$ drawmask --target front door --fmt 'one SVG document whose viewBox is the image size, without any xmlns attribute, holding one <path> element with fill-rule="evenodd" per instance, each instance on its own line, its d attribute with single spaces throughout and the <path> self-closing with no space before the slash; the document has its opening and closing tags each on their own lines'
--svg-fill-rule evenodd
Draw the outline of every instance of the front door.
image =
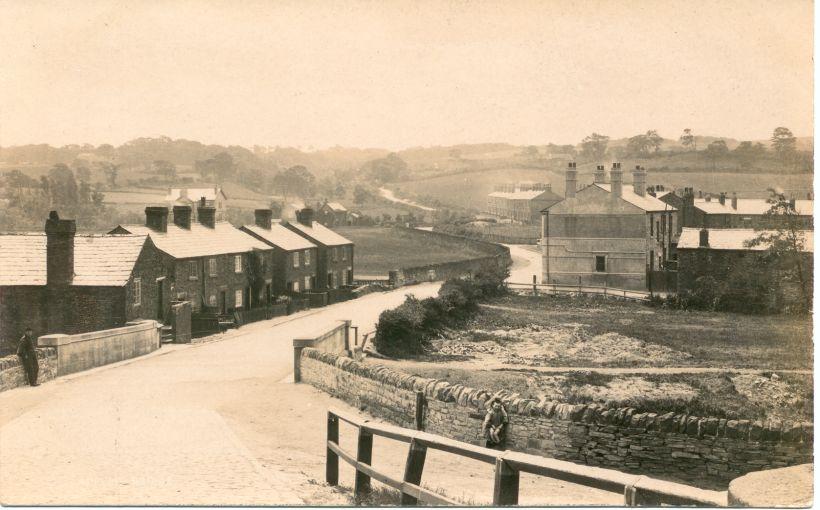
<svg viewBox="0 0 820 510">
<path fill-rule="evenodd" d="M 219 311 L 222 315 L 227 313 L 226 302 L 226 291 L 222 290 L 220 291 L 219 292 Z"/>
<path fill-rule="evenodd" d="M 156 320 L 160 322 L 160 323 L 164 323 L 164 300 L 163 302 L 164 279 L 159 279 L 156 281 L 157 289 L 157 299 Z"/>
</svg>

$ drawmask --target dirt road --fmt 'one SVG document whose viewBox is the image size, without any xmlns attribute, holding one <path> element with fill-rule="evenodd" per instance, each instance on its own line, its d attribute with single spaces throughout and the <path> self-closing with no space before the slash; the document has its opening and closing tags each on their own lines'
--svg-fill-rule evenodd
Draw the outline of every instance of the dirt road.
<svg viewBox="0 0 820 510">
<path fill-rule="evenodd" d="M 510 249 L 510 253 L 512 260 L 508 282 L 517 283 L 531 284 L 534 274 L 540 284 L 541 279 L 541 266 L 542 262 L 541 258 L 541 254 L 537 246 L 531 245 L 505 245 Z"/>
</svg>

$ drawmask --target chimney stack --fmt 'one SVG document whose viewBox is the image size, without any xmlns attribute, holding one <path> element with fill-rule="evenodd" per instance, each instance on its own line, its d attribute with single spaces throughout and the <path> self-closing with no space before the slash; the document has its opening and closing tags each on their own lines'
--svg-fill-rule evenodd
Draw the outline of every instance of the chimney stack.
<svg viewBox="0 0 820 510">
<path fill-rule="evenodd" d="M 641 167 L 636 165 L 635 169 L 633 172 L 633 190 L 636 195 L 642 196 L 646 196 L 646 174 L 645 170 Z"/>
<path fill-rule="evenodd" d="M 705 228 L 704 228 L 699 231 L 699 247 L 706 248 L 704 247 L 709 247 L 709 230 Z"/>
<path fill-rule="evenodd" d="M 610 173 L 611 188 L 611 192 L 613 197 L 622 197 L 622 172 L 620 163 L 613 163 Z"/>
<path fill-rule="evenodd" d="M 594 176 L 594 183 L 601 184 L 605 183 L 606 179 L 605 170 L 605 165 L 597 165 L 596 170 Z"/>
<path fill-rule="evenodd" d="M 789 201 L 789 206 L 792 211 L 796 211 L 796 200 L 793 198 L 792 197 Z"/>
<path fill-rule="evenodd" d="M 698 198 L 701 199 L 703 198 L 703 192 L 704 191 L 700 190 L 698 192 Z"/>
<path fill-rule="evenodd" d="M 711 193 L 707 193 L 706 197 L 705 198 L 705 202 L 711 202 Z"/>
<path fill-rule="evenodd" d="M 145 225 L 152 230 L 158 232 L 167 232 L 167 223 L 169 211 L 167 207 L 158 207 L 150 206 L 145 208 L 146 221 Z"/>
<path fill-rule="evenodd" d="M 198 221 L 204 226 L 208 228 L 215 229 L 215 221 L 216 209 L 213 207 L 203 206 L 198 207 L 197 213 L 198 217 Z"/>
<path fill-rule="evenodd" d="M 726 196 L 725 192 L 721 192 L 719 196 L 719 202 L 721 205 L 725 205 L 726 200 Z"/>
<path fill-rule="evenodd" d="M 45 225 L 45 231 L 47 239 L 47 285 L 69 285 L 73 282 L 74 270 L 74 240 L 76 232 L 76 224 L 74 220 L 60 220 L 57 211 L 51 211 Z"/>
<path fill-rule="evenodd" d="M 738 198 L 736 192 L 733 192 L 732 198 L 731 201 L 731 205 L 734 210 L 737 210 L 738 204 Z"/>
<path fill-rule="evenodd" d="M 576 162 L 569 162 L 568 167 L 566 173 L 566 181 L 565 198 L 574 198 L 576 194 L 577 178 Z"/>
<path fill-rule="evenodd" d="M 314 215 L 314 211 L 311 207 L 306 207 L 296 212 L 297 221 L 305 226 L 312 227 Z"/>
<path fill-rule="evenodd" d="M 173 206 L 173 221 L 175 225 L 186 230 L 190 230 L 191 226 L 191 206 Z"/>
<path fill-rule="evenodd" d="M 261 228 L 263 228 L 267 230 L 271 230 L 272 216 L 272 209 L 257 209 L 254 211 L 255 215 L 255 224 Z"/>
</svg>

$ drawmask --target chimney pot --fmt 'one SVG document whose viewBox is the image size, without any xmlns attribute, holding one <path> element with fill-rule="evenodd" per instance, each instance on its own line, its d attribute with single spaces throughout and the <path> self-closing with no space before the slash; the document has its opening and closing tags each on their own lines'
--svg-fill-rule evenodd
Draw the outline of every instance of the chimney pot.
<svg viewBox="0 0 820 510">
<path fill-rule="evenodd" d="M 726 194 L 723 192 L 721 192 L 719 196 L 719 202 L 721 205 L 725 205 L 726 199 Z"/>
<path fill-rule="evenodd" d="M 699 231 L 699 247 L 709 247 L 709 230 L 704 228 Z"/>
<path fill-rule="evenodd" d="M 574 162 L 570 162 L 567 169 L 566 173 L 566 177 L 565 198 L 574 198 L 576 194 L 577 184 L 577 174 L 576 167 Z"/>
<path fill-rule="evenodd" d="M 311 207 L 306 207 L 296 212 L 297 221 L 305 226 L 312 227 L 314 216 L 314 211 Z"/>
<path fill-rule="evenodd" d="M 620 163 L 613 163 L 613 167 L 610 172 L 611 189 L 611 193 L 613 197 L 622 197 L 622 172 L 620 167 Z"/>
<path fill-rule="evenodd" d="M 56 211 L 51 211 L 45 225 L 45 231 L 47 239 L 47 285 L 71 285 L 74 274 L 74 240 L 76 232 L 76 224 L 74 220 L 60 220 Z"/>
<path fill-rule="evenodd" d="M 255 215 L 255 224 L 261 228 L 268 230 L 272 229 L 271 228 L 272 209 L 257 209 L 254 211 Z"/>
<path fill-rule="evenodd" d="M 152 230 L 159 232 L 167 232 L 167 223 L 169 211 L 167 207 L 154 207 L 150 206 L 145 208 L 146 221 L 145 225 Z"/>
<path fill-rule="evenodd" d="M 190 230 L 191 226 L 191 207 L 186 205 L 187 206 L 173 206 L 173 220 L 174 224 L 183 229 Z"/>
<path fill-rule="evenodd" d="M 208 228 L 215 229 L 215 223 L 216 209 L 213 207 L 208 207 L 203 205 L 199 207 L 197 212 L 198 216 L 198 221 L 204 226 Z M 203 198 L 201 203 L 204 203 L 204 198 Z"/>
<path fill-rule="evenodd" d="M 738 204 L 738 198 L 736 193 L 734 191 L 732 197 L 731 201 L 731 205 L 734 210 L 737 210 Z"/>
</svg>

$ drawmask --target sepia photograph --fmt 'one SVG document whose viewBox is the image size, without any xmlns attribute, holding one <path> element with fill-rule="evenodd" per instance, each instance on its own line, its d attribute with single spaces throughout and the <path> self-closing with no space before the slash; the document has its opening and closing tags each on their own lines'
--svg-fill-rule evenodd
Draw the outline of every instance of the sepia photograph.
<svg viewBox="0 0 820 510">
<path fill-rule="evenodd" d="M 810 0 L 165 0 L 0 0 L 0 505 L 19 507 L 421 507 L 812 507 L 814 483 L 813 215 L 814 211 L 814 3 Z"/>
</svg>

